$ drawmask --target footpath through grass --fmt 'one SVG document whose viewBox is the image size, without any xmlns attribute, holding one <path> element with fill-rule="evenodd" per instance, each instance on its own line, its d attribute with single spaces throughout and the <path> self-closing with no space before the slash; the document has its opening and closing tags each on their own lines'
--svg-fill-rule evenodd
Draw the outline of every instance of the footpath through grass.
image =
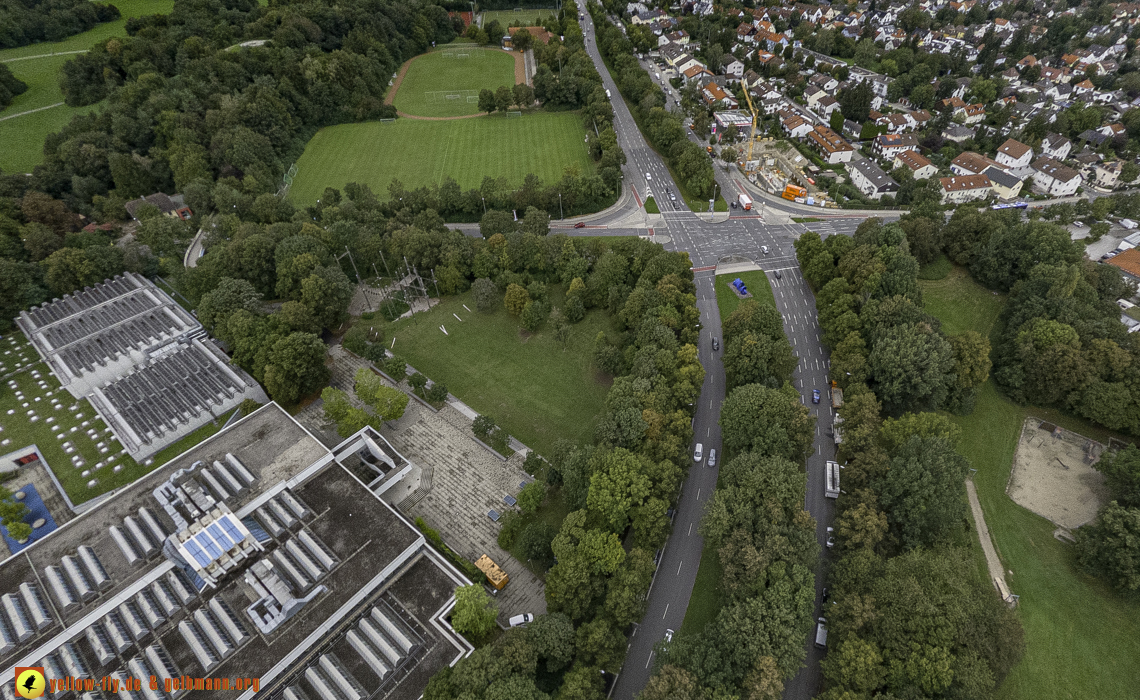
<svg viewBox="0 0 1140 700">
<path fill-rule="evenodd" d="M 115 4 L 122 14 L 121 19 L 98 25 L 90 30 L 57 42 L 44 42 L 17 48 L 0 50 L 0 62 L 4 62 L 14 75 L 28 85 L 28 91 L 14 99 L 12 104 L 0 111 L 0 118 L 63 102 L 64 98 L 59 86 L 59 73 L 63 64 L 78 55 L 70 52 L 83 51 L 106 39 L 126 35 L 125 24 L 130 17 L 169 13 L 173 7 L 173 0 L 116 0 Z M 43 160 L 43 143 L 47 136 L 60 130 L 76 115 L 100 109 L 98 104 L 75 108 L 60 106 L 0 121 L 0 169 L 6 173 L 29 172 Z"/>
<path fill-rule="evenodd" d="M 724 601 L 721 585 L 723 570 L 718 553 L 706 542 L 703 549 L 694 587 L 680 632 L 684 636 L 700 633 L 719 613 Z M 739 277 L 759 303 L 775 306 L 774 297 L 769 281 L 762 270 L 742 273 L 718 275 L 714 280 L 721 324 L 743 302 L 730 288 L 732 281 Z M 726 460 L 731 457 L 726 454 L 721 458 Z"/>
<path fill-rule="evenodd" d="M 394 104 L 400 111 L 413 115 L 431 117 L 447 117 L 479 114 L 477 101 L 478 91 L 484 89 L 494 91 L 501 86 L 513 87 L 515 83 L 515 59 L 513 54 L 494 47 L 486 48 L 470 43 L 450 44 L 412 60 L 395 96 Z"/>
<path fill-rule="evenodd" d="M 1054 524 L 1014 503 L 1005 492 L 1022 423 L 1027 414 L 1042 417 L 1096 439 L 1105 440 L 1105 431 L 1052 410 L 1018 406 L 999 395 L 992 380 L 981 387 L 974 414 L 953 418 L 963 431 L 959 450 L 970 460 L 981 503 L 1012 592 L 1020 596 L 1018 613 L 1026 632 L 1027 650 L 1024 658 L 1000 687 L 998 697 L 1008 700 L 1035 700 L 1039 698 L 1097 698 L 1101 700 L 1135 699 L 1140 678 L 1140 603 L 1124 601 L 1099 581 L 1082 573 L 1076 563 L 1075 548 L 1053 538 Z M 1004 300 L 973 282 L 961 268 L 955 268 L 943 281 L 921 282 L 927 310 L 941 319 L 948 334 L 971 329 L 989 336 Z"/>
<path fill-rule="evenodd" d="M 384 326 L 387 344 L 395 338 L 394 352 L 432 380 L 444 383 L 454 395 L 480 413 L 492 416 L 498 424 L 519 440 L 544 455 L 550 455 L 556 441 L 563 438 L 584 444 L 592 442 L 595 425 L 602 412 L 610 381 L 597 377 L 590 363 L 596 334 L 608 328 L 608 320 L 603 311 L 592 310 L 581 323 L 571 326 L 571 333 L 565 345 L 554 338 L 549 326 L 544 326 L 535 334 L 526 333 L 500 303 L 494 311 L 482 313 L 465 309 L 477 308 L 469 293 L 445 298 L 432 310 Z M 553 306 L 561 306 L 561 291 L 552 288 Z"/>
<path fill-rule="evenodd" d="M 566 167 L 576 167 L 583 176 L 593 173 L 594 167 L 584 144 L 585 131 L 577 112 L 544 113 L 538 112 L 512 118 L 499 114 L 448 121 L 430 121 L 401 118 L 393 122 L 372 122 L 331 126 L 317 132 L 298 161 L 298 173 L 289 195 L 296 205 L 309 205 L 320 197 L 325 187 L 343 188 L 349 181 L 368 185 L 384 200 L 390 181 L 398 178 L 407 189 L 437 185 L 447 176 L 453 177 L 464 190 L 480 186 L 485 176 L 504 177 L 519 184 L 532 172 L 547 184 L 560 180 Z"/>
</svg>

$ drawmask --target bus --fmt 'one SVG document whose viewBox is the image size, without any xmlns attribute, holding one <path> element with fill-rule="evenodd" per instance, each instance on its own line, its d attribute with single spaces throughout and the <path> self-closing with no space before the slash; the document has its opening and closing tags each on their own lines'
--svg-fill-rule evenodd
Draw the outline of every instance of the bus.
<svg viewBox="0 0 1140 700">
<path fill-rule="evenodd" d="M 833 461 L 827 461 L 826 465 L 825 484 L 825 495 L 829 498 L 838 498 L 840 491 L 840 475 L 839 477 L 840 468 L 837 462 Z"/>
</svg>

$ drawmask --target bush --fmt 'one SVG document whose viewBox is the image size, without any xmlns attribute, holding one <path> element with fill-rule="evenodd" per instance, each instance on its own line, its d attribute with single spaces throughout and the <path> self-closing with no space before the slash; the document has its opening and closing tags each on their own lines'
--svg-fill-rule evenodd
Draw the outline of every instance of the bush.
<svg viewBox="0 0 1140 700">
<path fill-rule="evenodd" d="M 7 525 L 8 533 L 10 537 L 18 542 L 22 542 L 28 539 L 31 535 L 33 531 L 32 527 L 28 524 L 21 521 Z"/>
<path fill-rule="evenodd" d="M 472 428 L 474 435 L 481 440 L 486 442 L 493 431 L 497 429 L 497 425 L 492 417 L 485 415 L 480 415 L 474 420 Z"/>
<path fill-rule="evenodd" d="M 478 310 L 484 312 L 492 310 L 497 303 L 499 294 L 497 286 L 490 279 L 484 278 L 480 278 L 475 280 L 472 286 L 472 294 Z"/>
<path fill-rule="evenodd" d="M 552 541 L 557 533 L 552 526 L 545 522 L 533 522 L 525 528 L 519 536 L 519 545 L 523 555 L 529 559 L 537 562 L 548 568 L 553 562 Z"/>
<path fill-rule="evenodd" d="M 497 542 L 500 547 L 505 550 L 509 550 L 522 530 L 525 524 L 521 515 L 516 511 L 507 511 L 500 520 L 500 530 L 497 538 Z"/>
<path fill-rule="evenodd" d="M 430 389 L 427 389 L 426 398 L 429 402 L 436 403 L 442 403 L 446 401 L 448 396 L 448 390 L 446 385 L 437 382 L 432 385 Z"/>
<path fill-rule="evenodd" d="M 518 503 L 519 507 L 523 513 L 535 513 L 545 499 L 546 495 L 546 487 L 542 482 L 536 481 L 528 484 L 522 488 L 518 496 Z"/>
<path fill-rule="evenodd" d="M 384 371 L 395 380 L 399 381 L 406 376 L 407 362 L 398 356 L 393 355 L 384 362 Z"/>
<path fill-rule="evenodd" d="M 490 446 L 498 453 L 505 456 L 509 445 L 509 434 L 500 427 L 496 426 L 489 436 L 487 441 Z"/>
<path fill-rule="evenodd" d="M 408 381 L 418 395 L 423 396 L 424 388 L 428 382 L 428 378 L 420 373 L 418 371 L 409 377 Z"/>
</svg>

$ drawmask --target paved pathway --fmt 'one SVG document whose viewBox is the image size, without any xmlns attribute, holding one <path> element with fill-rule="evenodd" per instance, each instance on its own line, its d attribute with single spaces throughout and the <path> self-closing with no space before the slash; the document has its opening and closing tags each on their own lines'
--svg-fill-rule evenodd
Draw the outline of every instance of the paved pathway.
<svg viewBox="0 0 1140 700">
<path fill-rule="evenodd" d="M 1004 577 L 1004 569 L 994 547 L 977 494 L 973 480 L 967 479 L 966 486 L 969 502 L 974 521 L 985 556 L 988 570 L 992 580 L 998 585 L 1000 594 L 1005 598 L 1009 593 L 1009 589 Z"/>
<path fill-rule="evenodd" d="M 0 63 L 5 63 L 42 58 L 55 56 L 76 54 L 85 53 L 89 50 L 84 49 L 82 50 L 78 50 L 58 52 L 11 58 L 0 61 Z"/>
<path fill-rule="evenodd" d="M 0 121 L 3 121 L 14 118 L 57 107 L 62 106 L 66 103 L 60 102 L 54 104 L 6 116 L 0 117 Z"/>
</svg>

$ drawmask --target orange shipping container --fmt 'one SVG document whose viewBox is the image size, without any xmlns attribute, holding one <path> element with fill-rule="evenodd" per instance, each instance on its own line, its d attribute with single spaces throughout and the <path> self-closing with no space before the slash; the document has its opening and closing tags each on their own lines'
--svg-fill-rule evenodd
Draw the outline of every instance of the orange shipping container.
<svg viewBox="0 0 1140 700">
<path fill-rule="evenodd" d="M 476 567 L 483 572 L 490 583 L 496 590 L 502 590 L 509 581 L 508 575 L 493 562 L 488 556 L 484 554 L 474 562 Z"/>
</svg>

